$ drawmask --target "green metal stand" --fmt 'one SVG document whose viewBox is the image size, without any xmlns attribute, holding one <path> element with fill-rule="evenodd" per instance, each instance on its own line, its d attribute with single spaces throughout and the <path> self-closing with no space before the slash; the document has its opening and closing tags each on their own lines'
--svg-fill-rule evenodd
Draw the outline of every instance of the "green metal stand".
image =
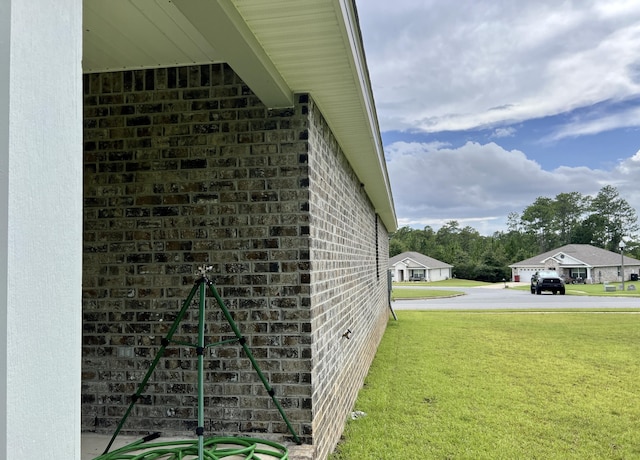
<svg viewBox="0 0 640 460">
<path fill-rule="evenodd" d="M 197 353 L 198 381 L 198 425 L 195 432 L 198 437 L 198 460 L 203 460 L 204 444 L 204 353 L 207 348 L 233 342 L 239 342 L 272 400 L 286 424 L 296 443 L 301 445 L 301 441 L 287 418 L 281 405 L 275 396 L 275 392 L 262 372 L 251 351 L 214 285 L 207 277 L 206 273 L 211 267 L 200 267 L 199 277 L 183 304 L 181 309 L 162 342 L 161 346 L 136 391 L 132 396 L 131 402 L 118 425 L 103 454 L 107 454 L 116 438 L 122 429 L 135 404 L 139 399 L 156 367 L 168 347 L 172 343 L 194 347 Z M 234 333 L 237 338 L 205 345 L 205 304 L 207 287 L 214 298 Z M 199 293 L 198 341 L 196 345 L 179 342 L 172 342 L 173 337 L 185 315 L 196 293 Z"/>
</svg>

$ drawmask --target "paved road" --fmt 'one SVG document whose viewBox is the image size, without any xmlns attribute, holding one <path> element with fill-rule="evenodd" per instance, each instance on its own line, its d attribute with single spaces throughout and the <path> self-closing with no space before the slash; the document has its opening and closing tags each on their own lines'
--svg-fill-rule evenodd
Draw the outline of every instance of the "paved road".
<svg viewBox="0 0 640 460">
<path fill-rule="evenodd" d="M 396 310 L 475 309 L 520 309 L 545 308 L 640 308 L 640 298 L 622 298 L 587 296 L 555 295 L 546 292 L 540 295 L 532 295 L 529 291 L 491 287 L 473 287 L 471 288 L 449 288 L 456 291 L 463 292 L 467 295 L 448 298 L 425 299 L 419 300 L 400 300 L 392 302 L 392 307 Z M 444 288 L 435 288 L 423 287 L 423 289 L 437 289 L 441 290 Z"/>
</svg>

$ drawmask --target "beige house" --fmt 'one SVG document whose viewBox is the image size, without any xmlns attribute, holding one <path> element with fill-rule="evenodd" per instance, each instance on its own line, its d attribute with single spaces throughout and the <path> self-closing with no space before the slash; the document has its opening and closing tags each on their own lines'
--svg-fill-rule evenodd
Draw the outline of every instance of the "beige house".
<svg viewBox="0 0 640 460">
<path fill-rule="evenodd" d="M 433 258 L 429 257 L 417 252 L 409 251 L 397 255 L 389 259 L 389 270 L 393 281 L 401 282 L 402 281 L 439 281 L 448 279 L 452 277 L 452 270 L 453 266 Z"/>
<path fill-rule="evenodd" d="M 620 254 L 586 244 L 569 244 L 508 266 L 512 269 L 512 280 L 526 283 L 530 282 L 531 276 L 540 270 L 556 270 L 560 274 L 571 280 L 590 283 L 622 282 L 622 268 L 624 259 L 624 277 L 625 281 L 637 278 L 640 271 L 640 261 Z"/>
</svg>

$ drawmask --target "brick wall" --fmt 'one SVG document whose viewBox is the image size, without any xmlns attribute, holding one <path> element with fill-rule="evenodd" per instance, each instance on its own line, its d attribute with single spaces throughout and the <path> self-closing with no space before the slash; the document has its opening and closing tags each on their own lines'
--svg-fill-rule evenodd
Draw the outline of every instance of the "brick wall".
<svg viewBox="0 0 640 460">
<path fill-rule="evenodd" d="M 621 280 L 621 264 L 620 266 L 608 267 L 599 267 L 591 270 L 591 274 L 594 282 L 613 283 L 619 283 Z M 632 273 L 640 273 L 640 267 L 636 265 L 625 265 L 624 270 L 624 275 L 625 281 L 629 281 Z"/>
<path fill-rule="evenodd" d="M 316 458 L 325 458 L 339 440 L 347 417 L 353 406 L 385 328 L 389 313 L 387 286 L 388 248 L 388 233 L 377 217 L 364 188 L 350 167 L 318 108 L 312 102 L 310 113 L 310 207 L 311 223 L 312 299 L 311 308 L 313 369 L 312 373 L 313 391 L 313 430 L 315 439 L 322 439 L 323 443 L 317 447 Z M 348 330 L 352 331 L 348 339 L 342 335 Z"/>
<path fill-rule="evenodd" d="M 293 109 L 267 110 L 227 65 L 200 66 L 84 75 L 85 142 L 83 300 L 83 429 L 112 433 L 193 285 L 198 265 L 212 265 L 211 277 L 297 433 L 307 442 L 313 441 L 321 459 L 337 440 L 387 320 L 386 287 L 387 234 L 312 99 L 299 94 Z M 245 434 L 286 439 L 287 428 L 238 343 L 208 347 L 205 360 L 206 434 Z M 196 351 L 188 346 L 170 345 L 125 427 L 125 431 L 142 432 L 149 430 L 192 435 L 196 424 Z M 206 343 L 216 343 L 234 335 L 214 302 L 207 302 Z M 197 303 L 196 299 L 173 339 L 196 344 L 197 336 Z M 340 338 L 347 327 L 354 331 L 350 340 Z"/>
</svg>

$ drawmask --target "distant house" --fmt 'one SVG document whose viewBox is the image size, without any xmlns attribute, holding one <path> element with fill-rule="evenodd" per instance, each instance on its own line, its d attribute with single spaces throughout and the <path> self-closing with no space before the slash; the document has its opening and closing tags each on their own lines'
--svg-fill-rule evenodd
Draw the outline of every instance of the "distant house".
<svg viewBox="0 0 640 460">
<path fill-rule="evenodd" d="M 621 282 L 622 257 L 620 253 L 613 252 L 586 244 L 569 244 L 508 266 L 512 269 L 512 280 L 529 283 L 532 275 L 537 271 L 547 269 L 552 269 L 573 280 L 583 280 L 589 283 Z M 640 261 L 624 255 L 624 280 L 637 279 L 640 270 Z"/>
<path fill-rule="evenodd" d="M 404 252 L 389 259 L 389 269 L 393 281 L 438 281 L 448 279 L 452 277 L 452 270 L 453 266 L 433 258 L 429 257 L 417 252 Z"/>
</svg>

